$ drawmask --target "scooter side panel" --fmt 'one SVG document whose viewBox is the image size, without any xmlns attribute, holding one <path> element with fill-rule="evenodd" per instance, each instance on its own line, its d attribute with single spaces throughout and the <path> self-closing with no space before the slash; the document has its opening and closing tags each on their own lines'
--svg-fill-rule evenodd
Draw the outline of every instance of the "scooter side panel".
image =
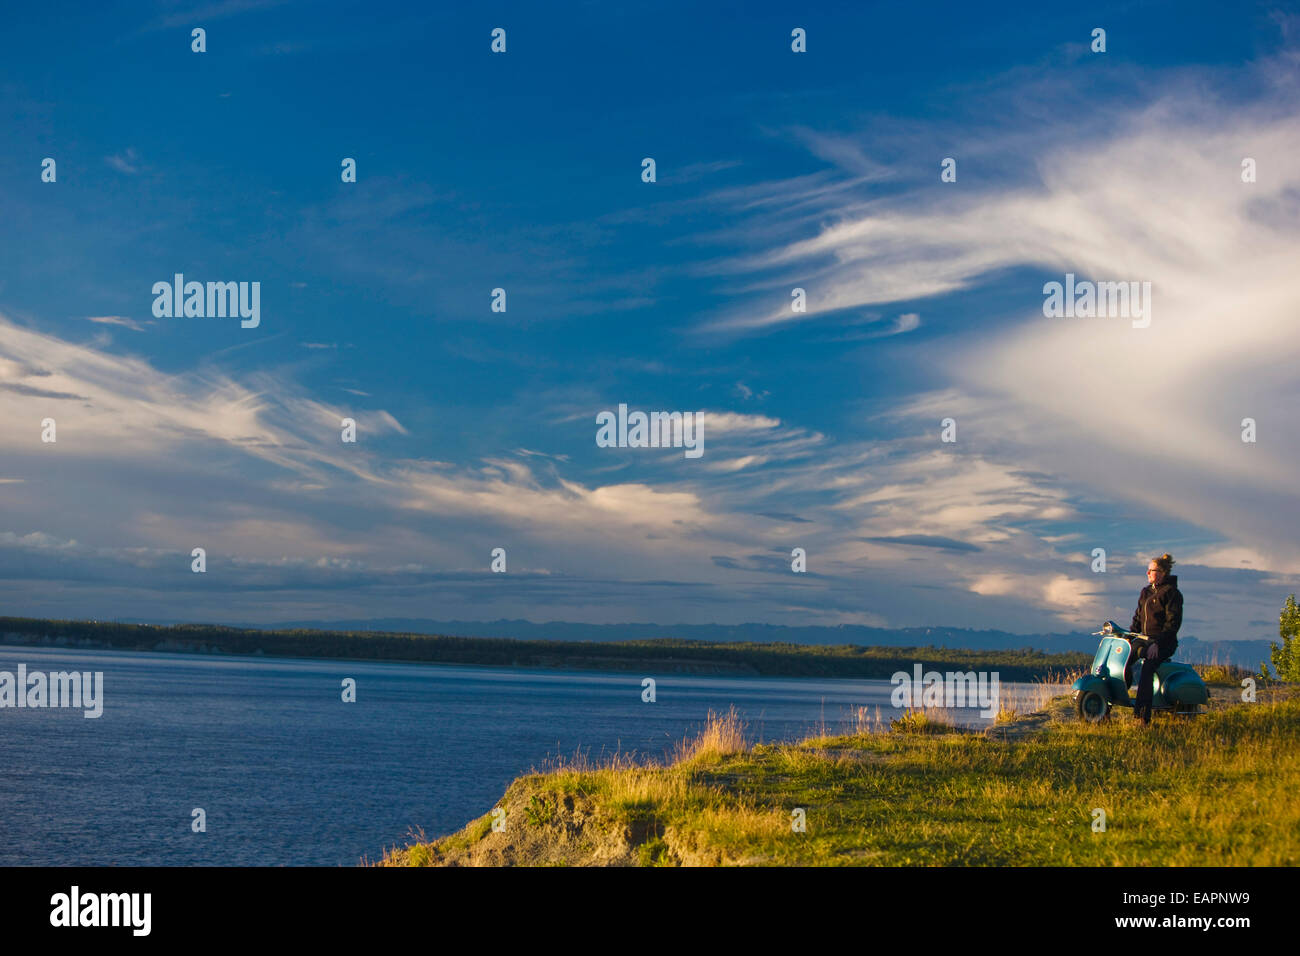
<svg viewBox="0 0 1300 956">
<path fill-rule="evenodd" d="M 1199 675 L 1187 664 L 1168 662 L 1157 669 L 1156 677 L 1160 692 L 1168 702 L 1188 705 L 1208 703 L 1208 690 Z"/>
</svg>

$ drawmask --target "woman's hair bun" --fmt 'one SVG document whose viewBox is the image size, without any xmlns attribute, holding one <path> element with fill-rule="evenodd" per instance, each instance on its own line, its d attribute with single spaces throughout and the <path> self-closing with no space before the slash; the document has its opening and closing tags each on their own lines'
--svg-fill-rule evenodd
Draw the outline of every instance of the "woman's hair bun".
<svg viewBox="0 0 1300 956">
<path fill-rule="evenodd" d="M 1159 569 L 1168 575 L 1175 562 L 1170 553 L 1166 553 L 1161 556 L 1152 559 Z"/>
</svg>

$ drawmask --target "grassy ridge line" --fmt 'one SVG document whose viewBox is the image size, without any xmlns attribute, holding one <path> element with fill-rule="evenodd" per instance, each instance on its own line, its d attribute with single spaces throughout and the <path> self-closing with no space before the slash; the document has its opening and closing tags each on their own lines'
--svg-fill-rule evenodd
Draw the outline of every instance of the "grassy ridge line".
<svg viewBox="0 0 1300 956">
<path fill-rule="evenodd" d="M 887 678 L 899 670 L 910 672 L 919 661 L 925 668 L 998 671 L 1001 681 L 1028 680 L 1066 673 L 1088 664 L 1089 656 L 1081 653 L 1047 653 L 1030 649 L 1004 650 L 809 645 L 664 639 L 609 642 L 522 640 L 378 632 L 238 629 L 216 625 L 184 625 L 168 626 L 0 617 L 0 642 L 145 651 L 171 651 L 320 658 L 610 670 L 643 670 L 650 667 L 681 672 L 739 673 L 766 676 Z"/>
<path fill-rule="evenodd" d="M 1044 712 L 998 724 L 985 733 L 959 732 L 914 715 L 895 723 L 893 732 L 811 738 L 794 744 L 748 746 L 736 720 L 716 719 L 668 765 L 563 766 L 515 779 L 499 802 L 506 827 L 494 833 L 490 813 L 448 837 L 391 850 L 379 865 L 1023 865 L 1116 866 L 1295 865 L 1300 863 L 1300 698 L 1297 686 L 1264 689 L 1258 703 L 1242 704 L 1236 684 L 1213 687 L 1210 711 L 1191 719 L 1158 715 L 1149 729 L 1125 714 L 1094 725 L 1074 719 L 1068 698 L 1056 698 Z M 806 813 L 806 832 L 792 832 L 792 810 Z M 1106 812 L 1106 831 L 1093 832 L 1094 808 Z"/>
</svg>

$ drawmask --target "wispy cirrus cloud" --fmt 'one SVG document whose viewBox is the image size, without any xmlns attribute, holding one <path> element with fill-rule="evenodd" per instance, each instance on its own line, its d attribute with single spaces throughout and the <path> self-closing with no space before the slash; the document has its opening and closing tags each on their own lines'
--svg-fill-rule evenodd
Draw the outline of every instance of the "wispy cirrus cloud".
<svg viewBox="0 0 1300 956">
<path fill-rule="evenodd" d="M 182 26 L 191 27 L 203 27 L 204 23 L 281 6 L 290 0 L 217 0 L 213 2 L 195 4 L 163 0 L 159 15 L 146 26 L 146 30 L 169 29 Z"/>
<path fill-rule="evenodd" d="M 113 325 L 120 326 L 141 332 L 145 331 L 145 327 L 141 323 L 127 317 L 121 316 L 87 316 L 86 320 L 93 323 L 105 325 Z"/>
<path fill-rule="evenodd" d="M 1086 554 L 1061 554 L 1047 537 L 1067 538 L 1075 491 L 1051 478 L 969 450 L 936 451 L 933 441 L 906 437 L 871 443 L 837 442 L 769 417 L 715 411 L 720 440 L 767 461 L 735 471 L 681 470 L 644 479 L 603 480 L 566 456 L 528 449 L 470 464 L 403 458 L 399 448 L 410 430 L 383 409 L 360 413 L 361 444 L 339 442 L 339 408 L 317 400 L 281 372 L 163 374 L 141 359 L 112 354 L 0 321 L 0 367 L 19 380 L 74 399 L 0 390 L 0 439 L 9 451 L 4 499 L 10 527 L 0 529 L 0 562 L 31 595 L 58 603 L 72 596 L 69 574 L 108 612 L 148 605 L 191 619 L 219 619 L 234 594 L 251 617 L 282 618 L 289 607 L 299 616 L 414 613 L 435 594 L 459 616 L 482 617 L 481 603 L 524 616 L 543 606 L 570 620 L 649 619 L 668 600 L 680 619 L 746 621 L 760 603 L 774 621 L 928 623 L 927 603 L 882 615 L 915 588 L 945 588 L 948 612 L 958 616 L 998 604 L 1000 626 L 1032 630 L 1113 612 L 1114 589 L 1129 590 L 1118 574 L 1102 586 L 1064 569 L 1087 566 Z M 514 570 L 497 584 L 485 569 L 490 545 L 506 547 Z M 814 574 L 789 574 L 789 547 L 806 547 Z M 210 570 L 202 582 L 188 572 L 189 550 L 205 547 Z M 59 423 L 57 444 L 43 444 L 38 424 L 49 416 Z M 1240 586 L 1230 595 L 1224 582 L 1223 605 L 1237 612 L 1246 606 Z M 68 508 L 66 502 L 94 500 L 95 509 Z M 920 400 L 905 414 L 930 415 Z"/>
<path fill-rule="evenodd" d="M 1253 66 L 1251 101 L 1205 97 L 1203 73 L 1143 80 L 1143 101 L 1104 115 L 1036 112 L 1035 136 L 1017 135 L 1015 161 L 1032 169 L 1029 177 L 941 184 L 936 163 L 933 182 L 858 203 L 826 205 L 830 220 L 810 235 L 712 264 L 721 272 L 762 278 L 729 314 L 706 321 L 703 331 L 741 336 L 814 320 L 833 328 L 860 309 L 923 301 L 942 303 L 989 287 L 1020 301 L 1002 322 L 980 324 L 927 343 L 926 365 L 952 384 L 934 420 L 954 415 L 964 436 L 980 435 L 984 449 L 1042 472 L 1067 475 L 1098 493 L 1170 520 L 1193 519 L 1229 543 L 1203 554 L 1300 574 L 1300 527 L 1276 516 L 1294 514 L 1293 481 L 1300 457 L 1279 410 L 1296 407 L 1300 386 L 1285 370 L 1300 361 L 1300 340 L 1292 332 L 1300 295 L 1293 273 L 1300 250 L 1300 125 L 1295 81 L 1280 57 Z M 1126 318 L 1047 319 L 1042 312 L 1044 281 L 1068 273 L 1092 279 L 1151 282 L 1154 315 L 1150 328 L 1134 328 Z M 1015 86 L 986 94 L 1005 103 L 1033 100 L 1033 84 L 1018 76 Z M 788 287 L 806 286 L 810 311 L 794 314 L 788 305 Z M 840 147 L 817 155 L 846 157 L 843 178 L 861 171 L 853 150 Z M 1241 442 L 1244 418 L 1271 432 L 1254 444 Z M 1255 182 L 1242 181 L 1243 162 L 1249 157 L 1261 172 Z M 901 314 L 895 332 L 917 328 L 918 314 Z M 776 290 L 764 306 L 753 291 Z"/>
<path fill-rule="evenodd" d="M 136 152 L 133 148 L 127 148 L 123 153 L 106 156 L 105 161 L 110 167 L 123 174 L 134 175 L 141 171 Z"/>
</svg>

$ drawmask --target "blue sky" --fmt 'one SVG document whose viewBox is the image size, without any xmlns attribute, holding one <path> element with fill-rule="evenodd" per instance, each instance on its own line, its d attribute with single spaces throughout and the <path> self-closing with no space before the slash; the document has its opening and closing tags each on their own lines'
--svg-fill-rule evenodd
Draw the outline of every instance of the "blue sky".
<svg viewBox="0 0 1300 956">
<path fill-rule="evenodd" d="M 7 613 L 71 617 L 260 621 L 374 617 L 998 627 L 1023 633 L 1083 628 L 1132 610 L 1148 556 L 1171 550 L 1186 597 L 1189 635 L 1266 638 L 1300 575 L 1294 317 L 1300 302 L 1300 129 L 1296 16 L 1273 4 L 1118 4 L 1055 12 L 1029 3 L 994 12 L 965 5 L 614 5 L 313 4 L 230 0 L 214 3 L 101 4 L 18 11 L 0 39 L 0 442 L 0 600 Z M 595 415 L 622 402 L 641 410 L 704 411 L 706 454 L 595 446 Z M 188 279 L 261 282 L 261 324 L 254 330 L 228 318 L 154 318 L 151 286 L 180 272 Z M 1116 317 L 1046 319 L 1041 286 L 1065 275 L 1153 283 L 1151 327 Z M 359 422 L 355 446 L 338 439 L 343 416 Z M 191 548 L 207 549 L 208 572 L 190 573 Z M 793 547 L 807 549 L 808 574 L 790 571 Z M 494 547 L 508 553 L 507 574 L 487 570 Z M 489 52 L 492 28 L 507 30 L 507 53 Z M 340 182 L 342 158 L 356 158 L 358 182 Z M 1242 418 L 1258 420 L 1258 442 L 1240 441 Z M 957 159 L 957 182 L 940 182 L 942 158 Z M 792 28 L 806 29 L 808 53 L 790 51 Z M 57 420 L 58 442 L 40 442 L 43 418 Z M 1089 570 L 1095 547 L 1108 550 L 1106 574 Z M 945 417 L 957 420 L 957 443 L 939 442 Z M 207 52 L 191 52 L 191 28 L 206 29 Z M 1089 50 L 1093 27 L 1107 29 L 1106 52 Z M 1257 160 L 1258 181 L 1241 182 L 1242 158 Z M 808 312 L 790 310 L 792 288 L 806 289 Z M 41 182 L 42 158 L 56 159 L 57 182 Z M 642 158 L 656 160 L 657 182 L 641 182 Z M 489 309 L 495 287 L 507 289 L 507 312 Z"/>
</svg>

